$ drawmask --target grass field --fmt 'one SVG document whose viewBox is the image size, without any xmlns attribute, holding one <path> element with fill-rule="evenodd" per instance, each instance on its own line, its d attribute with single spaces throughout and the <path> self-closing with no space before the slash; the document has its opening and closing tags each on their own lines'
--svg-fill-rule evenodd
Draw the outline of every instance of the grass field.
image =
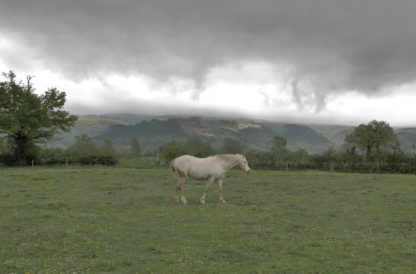
<svg viewBox="0 0 416 274">
<path fill-rule="evenodd" d="M 167 170 L 122 168 L 2 168 L 0 172 L 0 273 L 104 273 L 286 273 L 414 273 L 416 266 L 416 177 L 411 175 L 380 175 L 313 172 L 255 171 L 249 176 L 238 170 L 229 172 L 224 182 L 226 204 L 218 204 L 216 186 L 212 186 L 206 205 L 200 205 L 199 200 L 204 186 L 202 182 L 188 181 L 186 187 L 188 206 L 175 204 L 172 199 L 175 181 L 173 174 Z"/>
</svg>

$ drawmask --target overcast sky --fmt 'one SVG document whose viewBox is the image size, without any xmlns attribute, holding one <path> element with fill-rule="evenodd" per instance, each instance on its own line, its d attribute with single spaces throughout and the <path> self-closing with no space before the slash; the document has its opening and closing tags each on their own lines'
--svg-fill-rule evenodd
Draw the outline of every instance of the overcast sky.
<svg viewBox="0 0 416 274">
<path fill-rule="evenodd" d="M 373 119 L 384 120 L 395 126 L 416 126 L 416 15 L 416 1 L 412 0 L 218 0 L 25 0 L 0 0 L 0 71 L 14 70 L 22 80 L 29 74 L 35 76 L 34 83 L 39 93 L 51 86 L 67 92 L 67 109 L 78 114 L 97 114 L 117 112 L 128 112 L 152 114 L 196 114 L 212 116 L 226 115 L 303 123 L 319 123 L 354 124 L 367 122 Z"/>
</svg>

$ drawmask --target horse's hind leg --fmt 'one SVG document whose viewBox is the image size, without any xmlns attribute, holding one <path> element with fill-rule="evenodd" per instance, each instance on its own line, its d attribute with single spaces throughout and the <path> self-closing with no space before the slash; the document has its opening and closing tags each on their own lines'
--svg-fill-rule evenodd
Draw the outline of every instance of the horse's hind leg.
<svg viewBox="0 0 416 274">
<path fill-rule="evenodd" d="M 210 177 L 208 180 L 206 185 L 204 189 L 204 192 L 201 198 L 200 197 L 200 202 L 203 204 L 205 204 L 206 196 L 208 192 L 210 186 L 215 179 L 214 177 Z"/>
<path fill-rule="evenodd" d="M 181 178 L 178 178 L 178 180 L 176 186 L 176 190 L 175 194 L 174 199 L 176 202 L 179 202 L 179 197 L 181 190 Z"/>
<path fill-rule="evenodd" d="M 181 185 L 180 183 L 181 197 L 181 201 L 183 204 L 187 204 L 187 203 L 184 193 L 184 188 L 185 178 L 182 178 Z"/>
<path fill-rule="evenodd" d="M 226 203 L 225 199 L 224 201 L 223 192 L 223 178 L 220 178 L 218 181 L 218 187 L 219 201 L 222 203 Z"/>
<path fill-rule="evenodd" d="M 181 201 L 184 205 L 185 204 L 187 203 L 186 199 L 184 195 L 184 189 L 185 177 L 179 177 L 176 186 L 176 191 L 175 196 L 174 198 L 176 202 L 179 202 L 179 194 L 181 197 Z"/>
</svg>

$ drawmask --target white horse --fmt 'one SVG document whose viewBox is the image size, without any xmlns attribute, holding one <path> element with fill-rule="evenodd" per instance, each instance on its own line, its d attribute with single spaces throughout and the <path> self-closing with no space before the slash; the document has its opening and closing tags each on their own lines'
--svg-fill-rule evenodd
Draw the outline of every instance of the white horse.
<svg viewBox="0 0 416 274">
<path fill-rule="evenodd" d="M 200 200 L 201 204 L 205 204 L 206 196 L 210 186 L 215 180 L 218 180 L 218 186 L 219 200 L 221 203 L 225 203 L 223 195 L 223 181 L 226 171 L 238 165 L 242 169 L 247 173 L 251 173 L 251 170 L 244 155 L 238 154 L 223 154 L 221 155 L 216 155 L 205 158 L 199 158 L 189 155 L 185 155 L 175 158 L 170 164 L 170 168 L 175 172 L 178 177 L 178 181 L 176 187 L 176 194 L 174 198 L 176 202 L 179 202 L 179 193 L 181 197 L 182 204 L 186 204 L 186 199 L 184 195 L 184 185 L 186 177 L 190 177 L 195 179 L 202 180 L 208 179 L 205 187 L 204 192 Z"/>
</svg>

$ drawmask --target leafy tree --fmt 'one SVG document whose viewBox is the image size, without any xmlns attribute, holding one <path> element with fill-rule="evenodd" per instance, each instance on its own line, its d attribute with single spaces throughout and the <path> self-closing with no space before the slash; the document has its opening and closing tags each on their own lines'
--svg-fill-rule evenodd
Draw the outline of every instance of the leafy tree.
<svg viewBox="0 0 416 274">
<path fill-rule="evenodd" d="M 300 149 L 296 151 L 293 151 L 291 154 L 291 160 L 300 161 L 300 162 L 305 161 L 307 160 L 308 156 L 308 152 L 304 149 Z"/>
<path fill-rule="evenodd" d="M 5 139 L 0 137 L 0 154 L 6 154 L 10 153 L 10 149 Z"/>
<path fill-rule="evenodd" d="M 243 144 L 238 140 L 231 138 L 225 138 L 223 141 L 222 147 L 221 151 L 225 153 L 232 153 L 230 154 L 242 153 L 244 149 L 244 148 Z"/>
<path fill-rule="evenodd" d="M 393 141 L 392 148 L 394 154 L 403 154 L 403 152 L 400 145 L 399 141 L 398 141 L 396 137 L 396 140 Z"/>
<path fill-rule="evenodd" d="M 210 155 L 214 154 L 214 151 L 210 144 L 206 143 L 201 140 L 197 138 L 191 138 L 186 141 L 183 145 L 183 154 L 187 154 L 192 155 L 196 157 L 206 157 Z"/>
<path fill-rule="evenodd" d="M 111 139 L 106 138 L 105 140 L 104 138 L 102 145 L 100 149 L 100 154 L 104 156 L 114 156 L 116 155 L 116 151 L 114 147 L 113 142 L 112 143 Z"/>
<path fill-rule="evenodd" d="M 102 146 L 98 147 L 88 135 L 83 134 L 76 137 L 76 141 L 72 146 L 67 149 L 67 153 L 70 157 L 70 162 L 76 162 L 82 165 L 98 165 L 96 164 L 105 165 L 114 165 L 118 162 L 115 156 L 115 151 L 112 143 L 110 139 L 104 139 Z"/>
<path fill-rule="evenodd" d="M 141 148 L 140 143 L 138 139 L 132 139 L 131 142 L 131 146 L 130 148 L 131 154 L 133 157 L 140 158 L 141 154 Z"/>
<path fill-rule="evenodd" d="M 97 146 L 88 135 L 84 134 L 78 136 L 76 136 L 76 139 L 73 145 L 68 148 L 68 152 L 71 157 L 74 158 L 81 158 L 86 157 L 95 156 L 99 154 L 99 150 Z"/>
<path fill-rule="evenodd" d="M 287 140 L 284 138 L 280 136 L 274 136 L 272 142 L 272 152 L 274 153 L 276 161 L 277 160 L 281 160 L 284 158 L 287 153 Z"/>
<path fill-rule="evenodd" d="M 353 132 L 346 136 L 345 141 L 346 144 L 351 147 L 356 147 L 365 153 L 366 157 L 372 157 L 376 156 L 379 157 L 383 151 L 393 149 L 395 146 L 397 151 L 398 142 L 396 135 L 392 127 L 387 123 L 383 121 L 378 121 L 374 120 L 367 124 L 361 124 L 355 128 Z"/>
<path fill-rule="evenodd" d="M 65 92 L 61 92 L 55 88 L 48 89 L 44 94 L 40 95 L 34 93 L 35 90 L 31 82 L 32 77 L 28 76 L 26 84 L 21 81 L 16 81 L 16 75 L 11 71 L 8 73 L 2 73 L 6 80 L 0 83 L 0 134 L 5 134 L 9 143 L 11 149 L 17 160 L 22 161 L 29 160 L 35 156 L 36 144 L 45 142 L 50 139 L 57 133 L 63 131 L 69 131 L 77 119 L 77 116 L 71 115 L 63 109 L 66 100 L 66 96 Z"/>
<path fill-rule="evenodd" d="M 269 168 L 275 166 L 275 157 L 273 152 L 269 151 L 246 151 L 245 154 L 248 161 L 252 167 L 265 167 Z"/>
<path fill-rule="evenodd" d="M 65 154 L 63 149 L 59 148 L 55 148 L 45 147 L 40 150 L 40 157 L 43 163 L 48 164 L 55 163 L 61 161 L 61 162 L 65 160 L 66 159 Z"/>
<path fill-rule="evenodd" d="M 174 140 L 171 141 L 163 145 L 159 148 L 159 151 L 162 159 L 167 163 L 168 163 L 175 158 L 181 155 L 181 154 L 183 150 L 183 146 Z"/>
<path fill-rule="evenodd" d="M 323 152 L 322 156 L 325 160 L 330 161 L 335 161 L 340 156 L 338 152 L 332 147 L 331 147 L 327 149 Z"/>
</svg>

